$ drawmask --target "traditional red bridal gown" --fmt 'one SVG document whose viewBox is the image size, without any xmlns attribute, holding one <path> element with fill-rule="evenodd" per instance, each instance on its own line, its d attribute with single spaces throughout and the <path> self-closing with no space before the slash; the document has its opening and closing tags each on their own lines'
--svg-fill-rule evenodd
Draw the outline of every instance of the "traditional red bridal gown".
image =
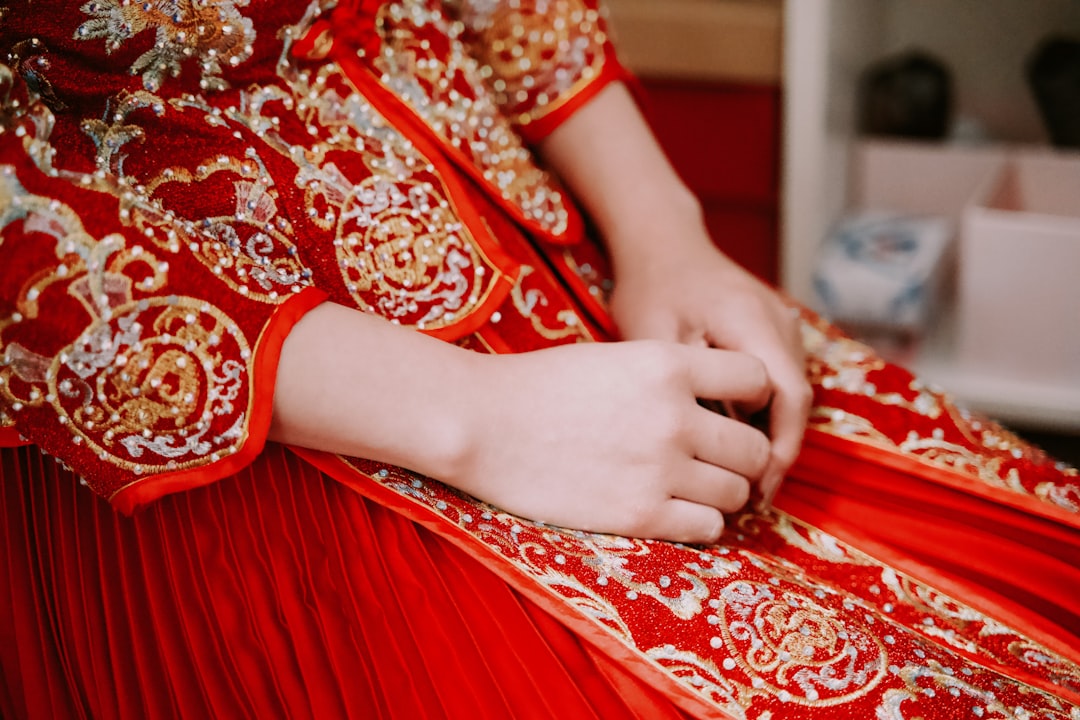
<svg viewBox="0 0 1080 720">
<path fill-rule="evenodd" d="M 523 520 L 399 468 L 266 443 L 277 354 L 293 322 L 327 298 L 482 352 L 509 352 L 612 338 L 604 258 L 570 201 L 527 149 L 621 73 L 592 0 L 347 0 L 336 8 L 287 0 L 0 0 L 0 422 L 6 447 L 0 453 L 0 709 L 5 717 L 363 717 L 1080 718 L 1080 479 L 1038 452 L 807 315 L 803 328 L 817 397 L 804 450 L 772 512 L 734 517 L 721 544 L 695 547 L 570 531 Z M 379 383 L 357 356 L 358 382 Z"/>
</svg>

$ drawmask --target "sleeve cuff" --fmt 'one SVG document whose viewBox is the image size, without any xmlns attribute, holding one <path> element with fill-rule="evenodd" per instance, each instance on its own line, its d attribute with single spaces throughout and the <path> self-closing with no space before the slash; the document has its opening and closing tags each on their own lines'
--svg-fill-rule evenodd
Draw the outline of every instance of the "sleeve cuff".
<svg viewBox="0 0 1080 720">
<path fill-rule="evenodd" d="M 126 514 L 130 514 L 165 495 L 207 485 L 232 475 L 252 462 L 265 446 L 272 418 L 274 393 L 277 366 L 284 341 L 295 324 L 309 311 L 326 300 L 326 293 L 309 287 L 277 308 L 258 339 L 251 363 L 252 380 L 249 401 L 249 419 L 246 441 L 232 453 L 208 464 L 171 473 L 163 473 L 139 479 L 115 491 L 108 499 L 116 509 Z"/>
<path fill-rule="evenodd" d="M 531 113 L 518 118 L 517 129 L 528 144 L 535 144 L 545 138 L 608 85 L 614 82 L 621 81 L 632 87 L 636 82 L 633 77 L 621 64 L 616 57 L 613 49 L 608 45 L 605 59 L 596 75 L 565 92 L 546 105 L 535 107 Z"/>
</svg>

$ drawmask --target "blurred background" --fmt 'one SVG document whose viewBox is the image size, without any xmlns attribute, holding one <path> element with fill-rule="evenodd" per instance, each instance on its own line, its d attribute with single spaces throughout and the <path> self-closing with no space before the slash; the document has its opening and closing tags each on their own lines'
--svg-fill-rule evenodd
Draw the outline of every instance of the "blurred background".
<svg viewBox="0 0 1080 720">
<path fill-rule="evenodd" d="M 640 80 L 650 121 L 678 170 L 701 198 L 712 234 L 725 253 L 955 396 L 964 404 L 996 418 L 1074 464 L 1080 464 L 1080 0 L 607 0 L 619 54 Z"/>
</svg>

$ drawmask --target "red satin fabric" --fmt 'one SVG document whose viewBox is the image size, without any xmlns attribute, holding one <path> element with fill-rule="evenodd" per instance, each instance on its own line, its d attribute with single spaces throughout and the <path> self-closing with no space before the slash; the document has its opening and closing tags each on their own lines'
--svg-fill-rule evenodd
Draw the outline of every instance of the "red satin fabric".
<svg viewBox="0 0 1080 720">
<path fill-rule="evenodd" d="M 251 467 L 222 482 L 163 499 L 135 517 L 124 517 L 77 485 L 75 478 L 32 448 L 0 449 L 0 510 L 7 519 L 0 536 L 0 644 L 0 714 L 6 718 L 153 717 L 350 718 L 686 718 L 659 690 L 646 686 L 522 596 L 463 551 L 421 527 L 347 489 L 274 444 Z"/>
<path fill-rule="evenodd" d="M 868 446 L 809 431 L 799 459 L 777 499 L 777 507 L 970 604 L 989 615 L 1020 629 L 1075 662 L 1080 662 L 1080 538 L 1076 517 L 1049 505 L 1020 496 L 961 483 L 962 477 L 940 468 Z"/>
</svg>

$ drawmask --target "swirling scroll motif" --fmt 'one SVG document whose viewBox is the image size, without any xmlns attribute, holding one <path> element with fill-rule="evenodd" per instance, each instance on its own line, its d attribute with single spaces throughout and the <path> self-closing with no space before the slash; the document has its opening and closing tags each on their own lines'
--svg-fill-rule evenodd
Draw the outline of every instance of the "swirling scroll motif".
<svg viewBox="0 0 1080 720">
<path fill-rule="evenodd" d="M 475 244 L 468 241 L 463 226 L 440 205 L 440 200 L 422 183 L 390 182 L 380 177 L 371 177 L 352 189 L 343 203 L 337 235 L 341 240 L 337 251 L 344 282 L 359 305 L 366 308 L 371 304 L 378 313 L 390 319 L 421 328 L 443 325 L 453 321 L 458 313 L 482 301 L 481 295 L 487 288 L 473 277 L 485 275 L 485 268 Z"/>
<path fill-rule="evenodd" d="M 780 594 L 777 588 L 766 584 L 740 580 L 722 588 L 722 624 L 726 642 L 747 673 L 774 688 L 778 695 L 789 700 L 821 704 L 839 704 L 871 691 L 886 674 L 887 653 L 881 643 L 852 616 L 847 617 L 814 602 L 803 593 Z"/>
<path fill-rule="evenodd" d="M 248 407 L 243 388 L 249 380 L 246 364 L 253 351 L 233 320 L 207 301 L 178 294 L 153 294 L 168 284 L 169 263 L 154 251 L 114 233 L 99 239 L 87 233 L 78 216 L 63 203 L 25 191 L 13 174 L 0 173 L 0 197 L 8 197 L 11 203 L 0 215 L 0 229 L 17 222 L 30 237 L 47 238 L 56 255 L 55 265 L 26 280 L 18 292 L 17 311 L 0 322 L 0 347 L 5 348 L 0 370 L 0 391 L 16 411 L 25 406 L 50 406 L 77 445 L 83 445 L 104 460 L 138 475 L 183 468 L 231 453 L 243 444 Z M 71 315 L 72 330 L 66 345 L 47 351 L 26 346 L 14 337 L 24 323 L 47 322 L 43 297 L 55 302 L 72 301 L 84 311 Z"/>
</svg>

